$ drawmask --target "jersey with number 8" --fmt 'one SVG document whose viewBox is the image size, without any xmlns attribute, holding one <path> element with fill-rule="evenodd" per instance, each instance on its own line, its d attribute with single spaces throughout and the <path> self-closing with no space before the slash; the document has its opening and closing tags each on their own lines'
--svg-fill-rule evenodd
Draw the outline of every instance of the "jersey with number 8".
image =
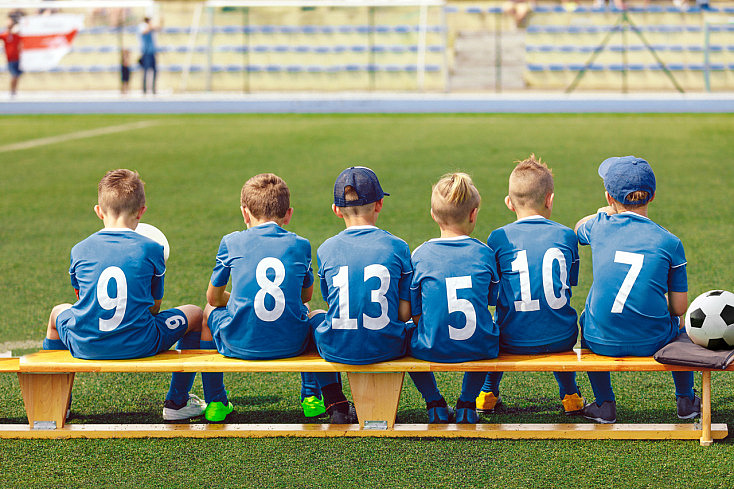
<svg viewBox="0 0 734 489">
<path fill-rule="evenodd" d="M 488 309 L 492 303 L 498 281 L 493 250 L 479 241 L 467 236 L 453 238 L 437 238 L 424 243 L 413 252 L 412 258 L 414 273 L 411 289 L 411 307 L 413 316 L 421 316 L 412 335 L 410 346 L 411 355 L 422 360 L 449 363 L 495 358 L 498 353 L 499 331 Z"/>
<path fill-rule="evenodd" d="M 678 326 L 678 321 L 669 313 L 665 294 L 670 291 L 687 292 L 686 260 L 682 243 L 677 237 L 649 219 L 632 211 L 610 216 L 602 212 L 582 225 L 577 232 L 580 245 L 591 245 L 593 266 L 593 283 L 586 301 L 586 308 L 581 320 L 584 337 L 591 342 L 612 346 L 638 346 L 642 348 L 658 343 L 668 337 Z"/>
<path fill-rule="evenodd" d="M 408 245 L 402 240 L 374 226 L 353 226 L 324 242 L 318 250 L 319 270 L 322 294 L 329 306 L 325 321 L 316 329 L 315 338 L 320 354 L 329 361 L 351 364 L 365 364 L 392 359 L 405 354 L 405 323 L 398 320 L 398 310 L 399 300 L 410 300 L 410 283 L 412 272 Z"/>
<path fill-rule="evenodd" d="M 492 232 L 488 239 L 488 245 L 495 250 L 500 279 L 499 295 L 497 300 L 496 319 L 500 329 L 500 346 L 506 349 L 544 346 L 578 337 L 577 315 L 570 303 L 572 286 L 577 285 L 579 266 L 578 241 L 572 229 L 540 216 L 532 216 L 515 221 Z"/>
</svg>

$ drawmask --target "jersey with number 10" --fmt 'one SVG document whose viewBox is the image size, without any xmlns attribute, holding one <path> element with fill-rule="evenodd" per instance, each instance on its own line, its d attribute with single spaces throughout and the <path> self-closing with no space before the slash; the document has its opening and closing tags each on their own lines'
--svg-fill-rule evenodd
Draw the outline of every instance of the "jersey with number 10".
<svg viewBox="0 0 734 489">
<path fill-rule="evenodd" d="M 410 301 L 410 284 L 412 273 L 409 247 L 404 241 L 374 226 L 352 226 L 324 242 L 318 249 L 319 274 L 322 294 L 329 307 L 324 321 L 316 330 L 315 339 L 320 355 L 329 361 L 351 364 L 366 364 L 393 359 L 404 355 L 406 351 L 406 325 L 398 319 L 399 299 Z"/>
<path fill-rule="evenodd" d="M 421 315 L 411 338 L 410 351 L 412 356 L 428 361 L 450 363 L 495 358 L 498 353 L 498 343 L 499 331 L 488 309 L 498 281 L 493 250 L 479 241 L 466 236 L 451 238 L 437 238 L 424 243 L 413 252 L 412 258 L 414 273 L 411 288 L 411 307 L 413 316 Z"/>
<path fill-rule="evenodd" d="M 301 300 L 301 290 L 313 284 L 310 243 L 305 239 L 280 227 L 274 222 L 268 222 L 243 231 L 231 233 L 222 238 L 211 278 L 212 285 L 218 287 L 227 285 L 231 274 L 232 288 L 227 307 L 230 319 L 218 327 L 214 338 L 218 351 L 224 355 L 243 359 L 261 359 L 282 358 L 299 355 L 306 349 L 310 335 L 307 319 L 308 310 Z"/>
<path fill-rule="evenodd" d="M 70 277 L 72 286 L 79 291 L 79 299 L 70 310 L 71 317 L 66 324 L 67 344 L 73 356 L 81 358 L 108 359 L 135 358 L 149 353 L 150 346 L 157 343 L 158 334 L 154 317 L 149 310 L 156 300 L 163 299 L 165 266 L 162 245 L 127 228 L 119 229 L 105 228 L 90 236 L 73 247 L 71 251 Z"/>
<path fill-rule="evenodd" d="M 499 295 L 497 300 L 496 319 L 500 329 L 500 347 L 539 347 L 567 340 L 578 335 L 577 315 L 570 303 L 571 287 L 577 285 L 579 268 L 578 241 L 572 229 L 540 216 L 531 216 L 506 225 L 492 232 L 488 239 L 488 245 L 495 251 L 500 277 Z"/>
<path fill-rule="evenodd" d="M 630 346 L 649 347 L 669 338 L 673 330 L 678 328 L 678 320 L 669 313 L 665 294 L 670 291 L 687 292 L 686 259 L 681 241 L 674 235 L 648 218 L 632 212 L 626 212 L 610 216 L 601 212 L 579 227 L 577 232 L 580 245 L 591 245 L 593 266 L 593 281 L 586 303 L 582 324 L 583 337 L 590 341 L 610 346 Z"/>
</svg>

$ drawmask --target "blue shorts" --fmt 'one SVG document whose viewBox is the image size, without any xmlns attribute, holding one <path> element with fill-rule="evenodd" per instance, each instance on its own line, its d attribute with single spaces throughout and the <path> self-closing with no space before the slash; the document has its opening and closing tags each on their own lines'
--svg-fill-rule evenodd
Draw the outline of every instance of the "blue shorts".
<svg viewBox="0 0 734 489">
<path fill-rule="evenodd" d="M 59 314 L 56 319 L 56 328 L 63 343 L 76 358 L 95 359 L 124 359 L 148 357 L 170 349 L 179 340 L 185 335 L 188 328 L 188 321 L 185 315 L 180 309 L 172 308 L 161 312 L 154 316 L 155 330 L 144 343 L 135 342 L 140 336 L 139 331 L 133 331 L 127 338 L 116 337 L 115 343 L 106 342 L 102 340 L 94 341 L 79 341 L 72 331 L 75 319 L 70 308 Z"/>
<path fill-rule="evenodd" d="M 613 357 L 638 356 L 651 356 L 664 346 L 676 339 L 684 330 L 675 327 L 679 322 L 679 317 L 671 315 L 671 330 L 667 337 L 660 341 L 654 343 L 644 344 L 609 345 L 597 342 L 590 341 L 583 336 L 583 326 L 582 331 L 581 347 L 590 349 L 594 354 Z M 585 309 L 580 316 L 580 321 L 582 325 L 585 314 Z"/>
<path fill-rule="evenodd" d="M 22 73 L 19 61 L 9 61 L 8 64 L 8 68 L 10 73 L 12 77 L 19 77 Z"/>
<path fill-rule="evenodd" d="M 567 339 L 540 346 L 520 346 L 500 345 L 500 351 L 504 353 L 527 355 L 564 352 L 572 350 L 577 341 L 577 334 Z"/>
</svg>

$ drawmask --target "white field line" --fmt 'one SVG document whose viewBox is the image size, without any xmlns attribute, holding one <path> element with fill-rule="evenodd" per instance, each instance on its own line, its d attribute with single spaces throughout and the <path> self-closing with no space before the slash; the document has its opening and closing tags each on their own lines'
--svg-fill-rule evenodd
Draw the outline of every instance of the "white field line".
<svg viewBox="0 0 734 489">
<path fill-rule="evenodd" d="M 2 357 L 2 353 L 7 352 L 14 350 L 27 349 L 37 348 L 39 349 L 41 348 L 42 340 L 37 340 L 15 341 L 0 343 L 0 357 Z"/>
<path fill-rule="evenodd" d="M 149 127 L 160 124 L 161 121 L 154 121 L 142 121 L 125 124 L 75 132 L 48 137 L 35 139 L 7 145 L 0 147 L 0 153 L 27 149 L 63 142 L 93 137 L 121 132 Z"/>
</svg>

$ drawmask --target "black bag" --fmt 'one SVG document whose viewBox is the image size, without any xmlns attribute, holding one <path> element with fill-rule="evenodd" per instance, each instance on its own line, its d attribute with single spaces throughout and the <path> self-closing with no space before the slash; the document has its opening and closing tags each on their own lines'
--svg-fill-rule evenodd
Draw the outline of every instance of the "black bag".
<svg viewBox="0 0 734 489">
<path fill-rule="evenodd" d="M 663 347 L 654 354 L 653 358 L 660 363 L 666 364 L 718 369 L 726 369 L 734 360 L 734 349 L 730 350 L 711 350 L 703 347 L 692 342 L 686 333 L 684 332 L 675 340 Z"/>
</svg>

